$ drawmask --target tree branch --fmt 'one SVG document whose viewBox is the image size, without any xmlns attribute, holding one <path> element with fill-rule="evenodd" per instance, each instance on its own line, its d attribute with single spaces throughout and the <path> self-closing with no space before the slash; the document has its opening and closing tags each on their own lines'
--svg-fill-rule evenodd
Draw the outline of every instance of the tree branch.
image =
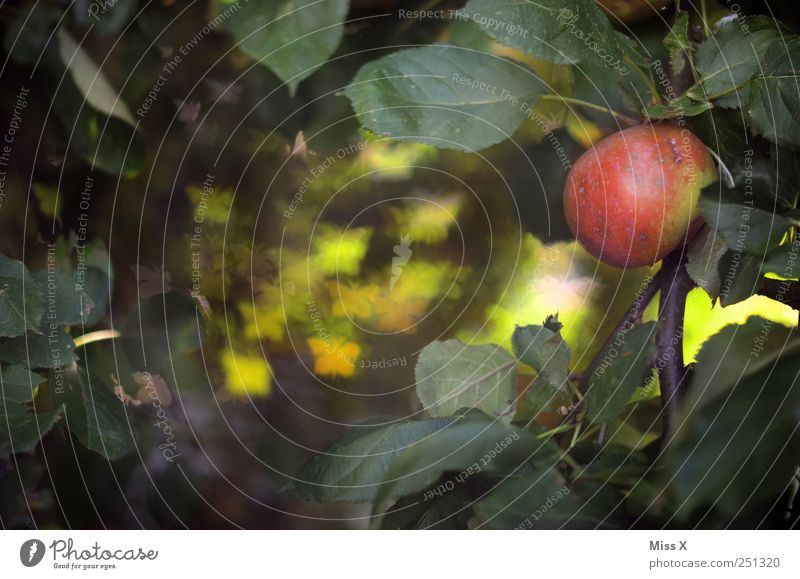
<svg viewBox="0 0 800 579">
<path fill-rule="evenodd" d="M 599 350 L 582 376 L 579 384 L 580 392 L 585 395 L 593 375 L 602 359 L 602 357 L 617 335 L 625 328 L 642 321 L 642 314 L 660 288 L 660 280 L 663 271 L 659 271 L 645 286 L 637 295 L 632 304 L 622 319 L 610 334 Z"/>
<path fill-rule="evenodd" d="M 683 394 L 683 388 L 687 373 L 684 366 L 683 349 L 684 318 L 687 294 L 695 285 L 685 268 L 686 254 L 684 247 L 680 247 L 664 259 L 662 263 L 660 285 L 659 322 L 656 336 L 657 360 L 662 403 L 662 428 L 665 440 L 672 432 L 674 417 L 676 413 L 677 405 Z"/>
</svg>

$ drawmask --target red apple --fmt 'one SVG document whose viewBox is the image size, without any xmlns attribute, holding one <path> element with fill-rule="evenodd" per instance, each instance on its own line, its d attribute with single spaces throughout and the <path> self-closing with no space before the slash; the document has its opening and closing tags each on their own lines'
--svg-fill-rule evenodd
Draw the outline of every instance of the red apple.
<svg viewBox="0 0 800 579">
<path fill-rule="evenodd" d="M 701 141 L 688 130 L 669 124 L 644 124 L 612 134 L 584 153 L 577 161 L 568 175 L 564 193 L 565 214 L 569 225 L 579 242 L 593 255 L 605 263 L 628 268 L 653 265 L 696 233 L 702 223 L 699 216 L 698 201 L 701 189 L 716 180 L 717 172 L 711 155 Z"/>
</svg>

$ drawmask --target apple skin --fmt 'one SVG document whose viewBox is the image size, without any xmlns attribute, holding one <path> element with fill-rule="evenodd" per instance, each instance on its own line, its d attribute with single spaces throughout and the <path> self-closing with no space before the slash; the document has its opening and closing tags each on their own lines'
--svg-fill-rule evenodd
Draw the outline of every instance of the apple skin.
<svg viewBox="0 0 800 579">
<path fill-rule="evenodd" d="M 567 221 L 574 235 L 587 251 L 605 263 L 624 268 L 630 268 L 653 265 L 694 235 L 702 225 L 698 204 L 701 189 L 717 180 L 717 170 L 712 157 L 701 141 L 689 131 L 674 125 L 645 123 L 613 134 L 585 152 L 576 162 L 567 176 L 564 193 L 564 208 Z"/>
</svg>

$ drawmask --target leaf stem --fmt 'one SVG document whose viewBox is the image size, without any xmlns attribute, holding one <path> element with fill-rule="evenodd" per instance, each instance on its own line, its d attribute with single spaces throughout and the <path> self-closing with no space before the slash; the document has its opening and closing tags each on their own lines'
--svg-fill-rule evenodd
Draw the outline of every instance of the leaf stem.
<svg viewBox="0 0 800 579">
<path fill-rule="evenodd" d="M 572 449 L 578 441 L 578 437 L 580 433 L 581 429 L 581 424 L 579 421 L 576 425 L 575 430 L 574 428 L 573 433 L 571 441 L 569 445 L 569 449 Z"/>
<path fill-rule="evenodd" d="M 617 112 L 609 108 L 579 99 L 553 94 L 546 94 L 539 97 L 542 100 L 558 100 L 567 103 L 603 112 L 612 116 L 632 126 L 640 122 L 622 113 Z"/>
</svg>

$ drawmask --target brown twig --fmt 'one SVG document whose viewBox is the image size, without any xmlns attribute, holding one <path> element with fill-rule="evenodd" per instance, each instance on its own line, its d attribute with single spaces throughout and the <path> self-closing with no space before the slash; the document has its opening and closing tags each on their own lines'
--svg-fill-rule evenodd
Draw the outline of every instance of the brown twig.
<svg viewBox="0 0 800 579">
<path fill-rule="evenodd" d="M 623 318 L 609 335 L 590 364 L 582 375 L 581 380 L 579 384 L 580 392 L 585 395 L 593 375 L 602 359 L 603 355 L 618 334 L 622 332 L 624 328 L 641 322 L 643 312 L 651 301 L 660 288 L 659 279 L 662 274 L 660 270 L 646 285 L 637 296 Z"/>
<path fill-rule="evenodd" d="M 659 273 L 663 273 L 660 282 L 661 289 L 656 344 L 658 359 L 658 367 L 662 406 L 662 429 L 665 441 L 672 432 L 677 406 L 683 394 L 686 372 L 683 356 L 683 341 L 685 306 L 688 293 L 694 287 L 694 283 L 685 268 L 686 255 L 684 247 L 680 247 L 664 259 Z"/>
</svg>

